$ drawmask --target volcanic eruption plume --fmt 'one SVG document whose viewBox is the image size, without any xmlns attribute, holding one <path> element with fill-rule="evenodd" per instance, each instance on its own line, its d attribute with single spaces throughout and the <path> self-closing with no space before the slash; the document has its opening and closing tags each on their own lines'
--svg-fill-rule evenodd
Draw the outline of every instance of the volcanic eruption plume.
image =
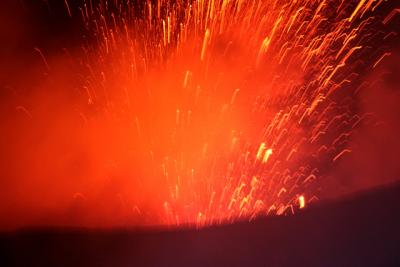
<svg viewBox="0 0 400 267">
<path fill-rule="evenodd" d="M 139 1 L 117 0 L 83 0 L 79 3 L 66 0 L 62 3 L 67 20 L 78 21 L 82 32 L 78 47 L 62 49 L 53 55 L 37 46 L 32 52 L 39 60 L 40 78 L 35 92 L 16 108 L 28 125 L 19 132 L 18 147 L 14 146 L 9 151 L 24 151 L 24 156 L 16 155 L 23 169 L 8 171 L 19 177 L 27 177 L 15 191 L 22 195 L 17 207 L 33 210 L 35 219 L 62 216 L 61 221 L 53 220 L 56 224 L 101 225 L 189 225 L 197 227 L 253 219 L 263 215 L 292 213 L 335 191 L 334 170 L 353 153 L 352 136 L 366 125 L 377 126 L 380 119 L 372 113 L 360 108 L 356 100 L 359 95 L 373 86 L 376 79 L 367 79 L 365 74 L 377 69 L 391 56 L 391 50 L 382 44 L 396 39 L 398 33 L 382 27 L 398 19 L 390 1 L 374 0 L 314 0 L 155 0 Z"/>
</svg>

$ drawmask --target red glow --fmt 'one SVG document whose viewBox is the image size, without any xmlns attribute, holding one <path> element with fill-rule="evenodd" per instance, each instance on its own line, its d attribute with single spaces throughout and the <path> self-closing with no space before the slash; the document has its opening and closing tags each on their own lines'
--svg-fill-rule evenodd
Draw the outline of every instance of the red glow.
<svg viewBox="0 0 400 267">
<path fill-rule="evenodd" d="M 243 1 L 209 0 L 187 1 L 147 1 L 139 5 L 120 0 L 93 3 L 86 1 L 76 10 L 65 0 L 65 11 L 69 17 L 83 21 L 85 34 L 78 49 L 51 54 L 37 47 L 32 53 L 41 60 L 37 67 L 43 75 L 37 86 L 29 85 L 29 75 L 21 83 L 35 88 L 15 105 L 20 122 L 11 132 L 17 136 L 15 144 L 6 144 L 11 160 L 7 175 L 18 183 L 9 182 L 1 209 L 7 216 L 3 223 L 17 225 L 48 224 L 99 226 L 130 225 L 177 225 L 186 224 L 200 226 L 253 219 L 259 215 L 292 213 L 324 195 L 331 172 L 354 151 L 350 144 L 353 133 L 368 117 L 367 112 L 354 109 L 357 77 L 360 69 L 378 67 L 391 53 L 385 50 L 367 59 L 368 48 L 377 24 L 384 20 L 374 14 L 383 6 L 383 1 L 263 1 L 257 0 Z"/>
</svg>

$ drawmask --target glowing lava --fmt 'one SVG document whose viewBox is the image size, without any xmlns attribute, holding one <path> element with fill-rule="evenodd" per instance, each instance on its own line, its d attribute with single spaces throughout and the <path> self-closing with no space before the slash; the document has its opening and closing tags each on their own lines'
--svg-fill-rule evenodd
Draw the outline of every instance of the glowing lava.
<svg viewBox="0 0 400 267">
<path fill-rule="evenodd" d="M 163 224 L 195 223 L 199 226 L 249 218 L 268 213 L 282 214 L 293 209 L 297 195 L 306 192 L 311 195 L 317 194 L 315 184 L 324 177 L 324 171 L 318 168 L 329 169 L 335 161 L 351 152 L 346 146 L 346 141 L 354 128 L 363 118 L 350 110 L 351 103 L 344 103 L 334 97 L 336 92 L 342 90 L 343 85 L 351 82 L 354 70 L 352 64 L 363 49 L 363 40 L 374 20 L 371 14 L 383 1 L 269 1 L 249 0 L 149 1 L 139 4 L 116 0 L 100 2 L 97 7 L 87 2 L 81 9 L 82 18 L 95 41 L 86 47 L 88 76 L 86 84 L 82 89 L 87 95 L 88 105 L 99 105 L 103 111 L 131 121 L 137 132 L 132 134 L 132 151 L 140 142 L 140 150 L 132 153 L 138 158 L 146 158 L 140 184 L 150 192 L 146 196 L 154 199 Z M 298 200 L 302 209 L 306 204 L 302 195 Z"/>
<path fill-rule="evenodd" d="M 86 32 L 81 50 L 70 59 L 74 67 L 70 70 L 79 80 L 74 86 L 78 96 L 69 107 L 79 113 L 78 143 L 85 143 L 85 151 L 90 159 L 91 170 L 81 176 L 91 177 L 91 182 L 74 189 L 74 198 L 93 199 L 91 184 L 102 183 L 127 209 L 136 224 L 193 225 L 200 226 L 252 219 L 261 215 L 291 213 L 317 199 L 323 190 L 322 182 L 339 161 L 352 153 L 348 143 L 352 133 L 369 116 L 354 109 L 351 95 L 360 69 L 373 67 L 390 54 L 387 50 L 365 61 L 359 60 L 374 37 L 374 28 L 383 18 L 373 15 L 385 2 L 373 0 L 358 1 L 296 0 L 186 0 L 128 1 L 120 0 L 84 1 L 78 13 L 65 0 L 65 7 L 69 17 L 82 19 Z M 37 49 L 51 77 L 51 65 L 41 51 Z M 123 185 L 115 189 L 105 181 L 118 181 Z"/>
</svg>

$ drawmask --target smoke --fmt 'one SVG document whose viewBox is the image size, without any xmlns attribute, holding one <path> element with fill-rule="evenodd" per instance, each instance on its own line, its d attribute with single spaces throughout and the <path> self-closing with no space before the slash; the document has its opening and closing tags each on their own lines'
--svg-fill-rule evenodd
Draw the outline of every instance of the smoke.
<svg viewBox="0 0 400 267">
<path fill-rule="evenodd" d="M 0 123 L 1 137 L 0 185 L 1 189 L 0 204 L 0 227 L 5 229 L 31 225 L 88 225 L 95 221 L 97 226 L 110 225 L 118 221 L 125 221 L 120 214 L 134 214 L 131 207 L 126 205 L 116 194 L 124 194 L 124 188 L 129 188 L 129 181 L 107 177 L 102 166 L 114 168 L 108 160 L 128 138 L 129 131 L 125 134 L 117 133 L 111 134 L 115 139 L 111 144 L 106 138 L 113 126 L 106 121 L 98 122 L 88 126 L 79 106 L 81 97 L 77 88 L 79 81 L 71 63 L 75 48 L 75 34 L 79 35 L 79 29 L 74 32 L 70 29 L 77 29 L 75 22 L 66 23 L 61 12 L 57 13 L 57 5 L 53 6 L 49 14 L 49 3 L 42 1 L 2 1 L 0 31 L 2 38 L 0 53 L 1 119 Z M 101 155 L 110 155 L 106 160 Z M 91 210 L 99 211 L 94 214 Z"/>
<path fill-rule="evenodd" d="M 368 71 L 363 79 L 363 84 L 361 84 L 354 95 L 360 114 L 364 116 L 358 129 L 352 132 L 352 136 L 350 140 L 350 148 L 353 151 L 334 168 L 332 180 L 335 180 L 336 189 L 332 191 L 333 195 L 342 195 L 340 194 L 364 190 L 392 183 L 399 180 L 400 176 L 400 166 L 398 163 L 398 157 L 400 146 L 400 141 L 398 133 L 400 132 L 400 122 L 398 118 L 400 111 L 400 71 L 400 49 L 392 51 L 391 55 L 383 59 L 375 68 Z"/>
</svg>

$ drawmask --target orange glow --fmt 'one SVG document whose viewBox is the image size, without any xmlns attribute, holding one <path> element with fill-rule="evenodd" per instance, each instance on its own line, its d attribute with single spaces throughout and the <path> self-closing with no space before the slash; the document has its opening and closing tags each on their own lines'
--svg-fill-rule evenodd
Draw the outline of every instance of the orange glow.
<svg viewBox="0 0 400 267">
<path fill-rule="evenodd" d="M 269 158 L 272 154 L 272 149 L 267 149 L 264 155 L 262 162 L 265 163 L 267 162 Z"/>
<path fill-rule="evenodd" d="M 300 195 L 298 199 L 299 203 L 299 208 L 301 209 L 305 207 L 305 199 L 303 195 L 301 195 L 301 197 Z"/>
<path fill-rule="evenodd" d="M 24 181 L 13 189 L 19 197 L 16 204 L 37 214 L 59 214 L 61 209 L 76 212 L 80 220 L 75 222 L 67 218 L 60 224 L 97 225 L 187 225 L 200 227 L 251 219 L 268 214 L 284 214 L 287 210 L 306 207 L 305 193 L 310 199 L 321 193 L 320 186 L 327 178 L 329 171 L 350 155 L 349 139 L 364 117 L 341 94 L 356 80 L 360 65 L 372 69 L 392 54 L 385 50 L 377 59 L 360 63 L 360 57 L 368 52 L 368 39 L 374 30 L 372 22 L 382 21 L 374 12 L 383 1 L 269 0 L 182 0 L 130 1 L 118 0 L 93 2 L 84 0 L 77 13 L 70 1 L 64 0 L 67 17 L 82 21 L 84 34 L 78 48 L 55 56 L 35 47 L 44 77 L 30 103 L 18 105 L 18 112 L 26 114 L 29 127 L 19 129 L 20 141 L 17 148 L 9 148 L 24 167 L 11 172 Z"/>
</svg>

